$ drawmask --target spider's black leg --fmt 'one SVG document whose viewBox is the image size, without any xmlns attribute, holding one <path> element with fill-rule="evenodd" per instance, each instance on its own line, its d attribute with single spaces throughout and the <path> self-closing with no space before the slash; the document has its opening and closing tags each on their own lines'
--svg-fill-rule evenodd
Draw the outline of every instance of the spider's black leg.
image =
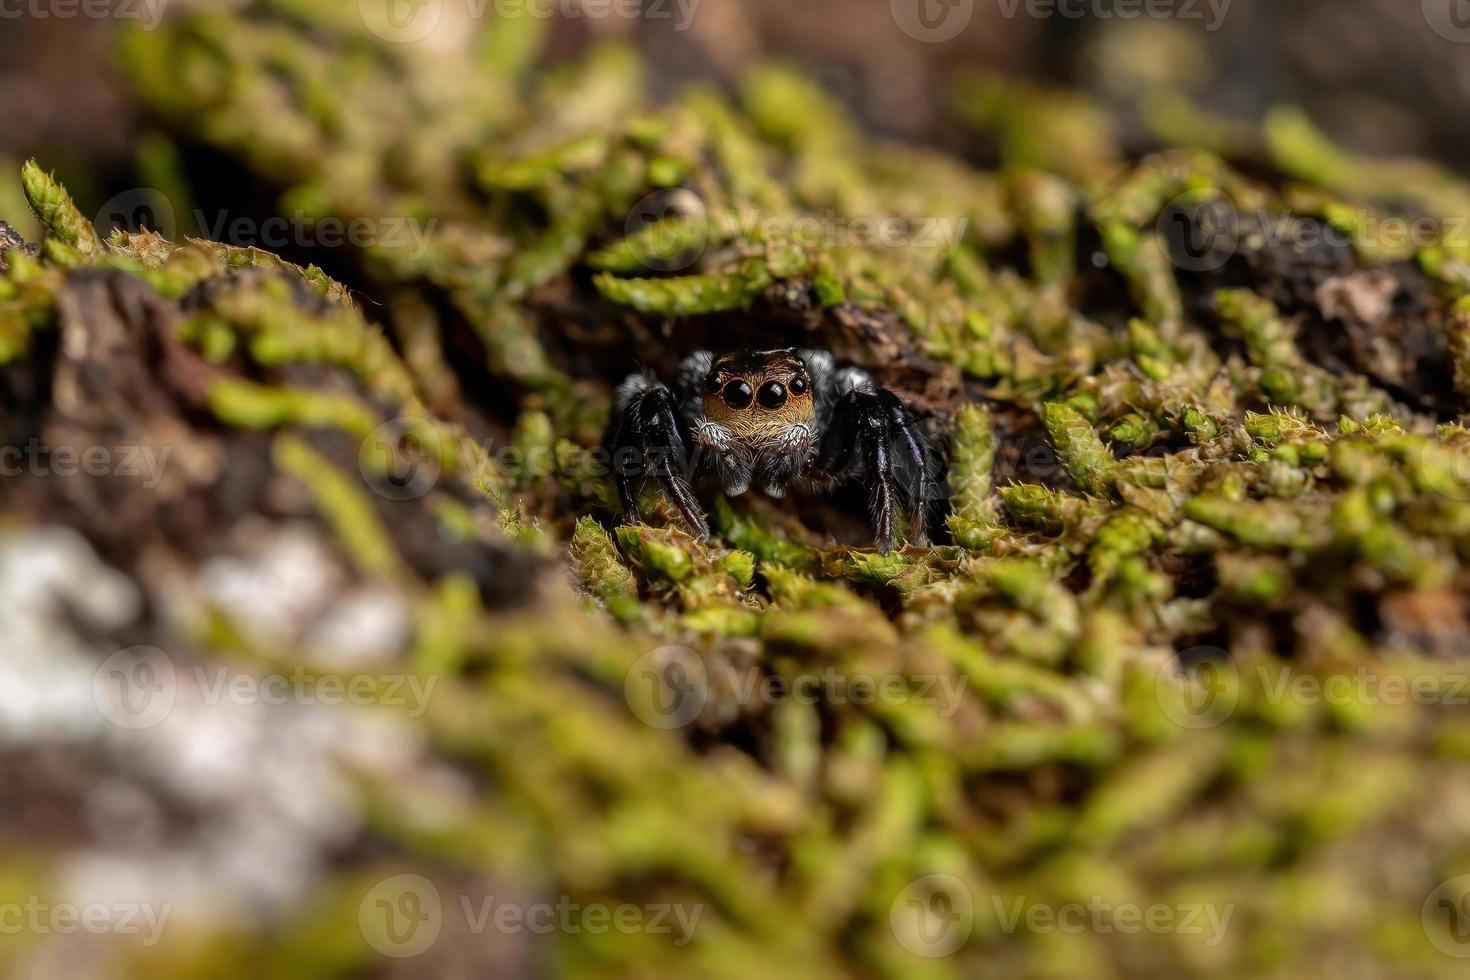
<svg viewBox="0 0 1470 980">
<path fill-rule="evenodd" d="M 927 442 L 908 411 L 897 398 L 893 397 L 889 409 L 890 423 L 894 435 L 901 448 L 899 469 L 908 498 L 907 507 L 910 513 L 911 538 L 920 544 L 926 540 L 928 513 L 933 495 L 933 457 Z"/>
<path fill-rule="evenodd" d="M 696 536 L 704 539 L 709 533 L 707 520 L 684 474 L 689 472 L 689 455 L 677 421 L 675 399 L 667 387 L 652 380 L 635 377 L 626 385 L 607 442 L 625 523 L 636 523 L 641 519 L 637 501 L 637 486 L 641 477 L 651 472 Z"/>
<path fill-rule="evenodd" d="M 881 553 L 887 554 L 891 551 L 895 539 L 893 526 L 894 510 L 894 492 L 889 439 L 879 429 L 879 421 L 865 419 L 860 430 L 864 433 L 863 446 L 873 484 L 870 493 L 870 508 L 876 544 Z"/>
<path fill-rule="evenodd" d="M 623 524 L 637 524 L 641 519 L 637 502 L 637 477 L 642 471 L 642 447 L 639 443 L 635 422 L 637 414 L 636 403 L 631 403 L 616 410 L 605 442 L 611 464 L 611 468 L 623 513 Z"/>
<path fill-rule="evenodd" d="M 895 502 L 899 497 L 912 512 L 916 539 L 925 531 L 924 509 L 927 504 L 929 472 L 927 445 L 899 399 L 889 391 L 864 384 L 850 390 L 837 401 L 815 464 L 820 471 L 836 476 L 850 476 L 860 468 L 871 482 L 870 509 L 876 544 L 883 554 L 891 550 L 895 539 L 893 530 Z"/>
</svg>

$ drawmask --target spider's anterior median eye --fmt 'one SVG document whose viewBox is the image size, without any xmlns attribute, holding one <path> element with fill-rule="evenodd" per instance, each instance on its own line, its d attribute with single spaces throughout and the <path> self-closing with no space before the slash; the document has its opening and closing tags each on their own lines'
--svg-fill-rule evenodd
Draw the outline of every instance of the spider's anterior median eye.
<svg viewBox="0 0 1470 980">
<path fill-rule="evenodd" d="M 761 387 L 758 396 L 761 406 L 772 410 L 777 409 L 786 403 L 788 395 L 786 387 L 777 381 L 769 381 Z"/>
<path fill-rule="evenodd" d="M 794 377 L 790 383 L 789 388 L 792 395 L 799 397 L 805 394 L 808 389 L 808 385 L 805 379 L 801 377 Z"/>
<path fill-rule="evenodd" d="M 728 383 L 724 388 L 723 399 L 728 406 L 733 409 L 744 409 L 750 405 L 754 396 L 750 385 L 744 381 L 738 379 Z"/>
</svg>

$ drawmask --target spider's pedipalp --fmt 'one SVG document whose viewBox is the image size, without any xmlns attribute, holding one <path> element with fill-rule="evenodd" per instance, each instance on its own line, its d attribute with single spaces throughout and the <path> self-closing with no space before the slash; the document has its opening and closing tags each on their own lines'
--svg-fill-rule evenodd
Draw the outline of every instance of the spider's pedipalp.
<svg viewBox="0 0 1470 980">
<path fill-rule="evenodd" d="M 754 459 L 748 449 L 728 427 L 700 416 L 693 428 L 694 440 L 697 446 L 707 450 L 711 453 L 722 488 L 728 496 L 738 496 L 748 490 L 753 477 Z"/>
</svg>

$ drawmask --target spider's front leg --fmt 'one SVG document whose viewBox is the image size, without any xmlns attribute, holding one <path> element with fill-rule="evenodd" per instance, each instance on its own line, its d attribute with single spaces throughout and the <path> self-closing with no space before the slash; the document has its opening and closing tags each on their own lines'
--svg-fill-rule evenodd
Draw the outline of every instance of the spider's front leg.
<svg viewBox="0 0 1470 980">
<path fill-rule="evenodd" d="M 862 477 L 870 482 L 870 511 L 877 548 L 886 555 L 895 543 L 894 523 L 896 511 L 901 508 L 910 514 L 910 538 L 917 543 L 926 539 L 927 511 L 932 492 L 932 454 L 924 436 L 900 399 L 888 390 L 862 383 L 843 394 L 834 406 L 815 464 L 821 472 L 839 477 Z"/>
<path fill-rule="evenodd" d="M 607 445 L 625 522 L 631 524 L 641 522 L 636 493 L 643 477 L 652 473 L 697 538 L 703 539 L 709 536 L 708 522 L 685 475 L 690 471 L 690 456 L 678 423 L 676 400 L 669 388 L 651 377 L 635 374 L 619 389 L 614 418 L 608 434 Z"/>
</svg>

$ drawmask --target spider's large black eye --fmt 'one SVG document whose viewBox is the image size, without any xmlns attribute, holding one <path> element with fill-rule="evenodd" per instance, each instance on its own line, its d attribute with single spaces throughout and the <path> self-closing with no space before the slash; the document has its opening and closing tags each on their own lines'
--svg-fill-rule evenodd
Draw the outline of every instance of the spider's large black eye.
<svg viewBox="0 0 1470 980">
<path fill-rule="evenodd" d="M 773 410 L 779 408 L 786 403 L 788 396 L 786 387 L 777 381 L 769 381 L 761 387 L 758 396 L 760 403 L 764 408 Z"/>
<path fill-rule="evenodd" d="M 808 389 L 808 383 L 804 378 L 797 376 L 792 379 L 789 386 L 791 394 L 798 397 L 804 395 Z"/>
<path fill-rule="evenodd" d="M 728 406 L 733 409 L 744 409 L 750 405 L 754 396 L 750 385 L 744 381 L 738 379 L 728 383 L 724 388 L 723 399 Z"/>
</svg>

